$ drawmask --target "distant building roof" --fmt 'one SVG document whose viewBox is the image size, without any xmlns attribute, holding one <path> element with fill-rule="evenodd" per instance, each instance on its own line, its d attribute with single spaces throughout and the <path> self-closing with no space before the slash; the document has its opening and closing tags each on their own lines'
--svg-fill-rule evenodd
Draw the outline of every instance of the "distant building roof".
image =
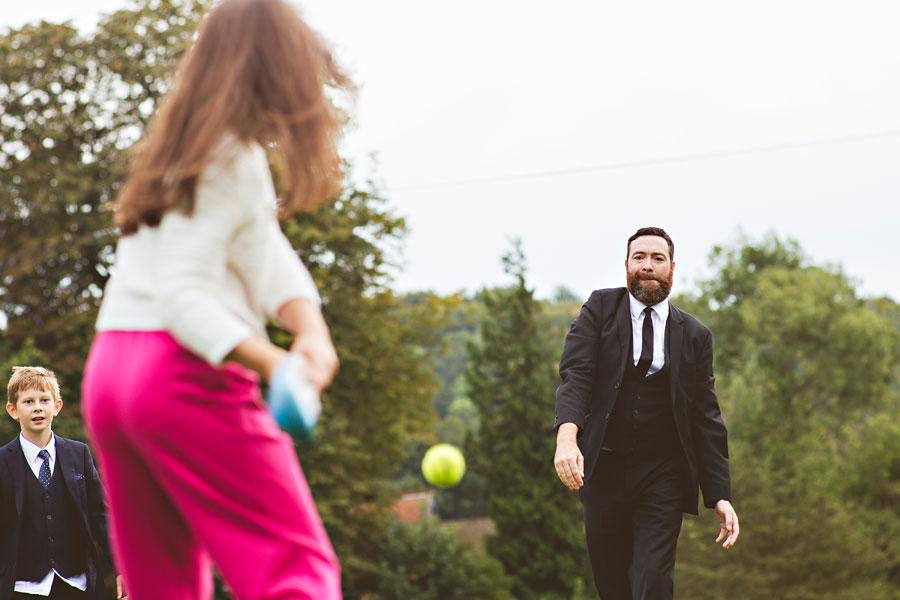
<svg viewBox="0 0 900 600">
<path fill-rule="evenodd" d="M 400 498 L 390 507 L 400 520 L 409 523 L 418 523 L 426 519 L 432 514 L 433 501 L 433 491 L 427 490 L 428 491 L 413 492 L 402 494 Z"/>
</svg>

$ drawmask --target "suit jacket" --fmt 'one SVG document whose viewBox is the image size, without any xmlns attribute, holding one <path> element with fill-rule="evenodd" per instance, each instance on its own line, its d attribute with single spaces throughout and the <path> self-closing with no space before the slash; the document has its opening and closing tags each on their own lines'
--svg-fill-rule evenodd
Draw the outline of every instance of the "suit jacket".
<svg viewBox="0 0 900 600">
<path fill-rule="evenodd" d="M 109 546 L 107 534 L 106 513 L 99 478 L 87 445 L 81 442 L 55 436 L 56 450 L 55 469 L 60 469 L 69 495 L 81 517 L 78 523 L 89 543 L 85 551 L 88 555 L 87 577 L 89 597 L 95 600 L 101 600 L 104 596 L 102 567 L 95 544 L 99 544 L 104 554 L 109 558 Z M 9 600 L 13 594 L 16 578 L 16 568 L 23 515 L 24 477 L 33 475 L 25 463 L 19 437 L 0 448 L 0 600 Z"/>
<path fill-rule="evenodd" d="M 632 326 L 627 288 L 595 290 L 572 323 L 566 339 L 559 367 L 561 383 L 557 391 L 555 428 L 568 421 L 579 427 L 578 442 L 585 461 L 585 479 L 592 474 L 624 375 L 631 348 Z M 702 489 L 705 507 L 713 508 L 718 499 L 731 499 L 726 429 L 720 411 L 714 386 L 712 338 L 710 330 L 692 316 L 670 304 L 666 340 L 666 354 L 670 367 L 671 400 L 675 424 L 687 464 L 683 512 L 697 514 L 698 488 Z"/>
</svg>

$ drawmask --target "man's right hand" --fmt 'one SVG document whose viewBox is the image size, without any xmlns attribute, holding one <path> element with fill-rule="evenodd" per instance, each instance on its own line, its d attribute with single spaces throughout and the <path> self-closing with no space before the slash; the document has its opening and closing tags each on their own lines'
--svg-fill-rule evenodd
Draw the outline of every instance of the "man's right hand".
<svg viewBox="0 0 900 600">
<path fill-rule="evenodd" d="M 557 473 L 561 481 L 571 490 L 578 490 L 584 484 L 584 458 L 577 445 L 577 437 L 578 427 L 573 423 L 564 423 L 558 427 L 557 446 L 554 462 Z"/>
</svg>

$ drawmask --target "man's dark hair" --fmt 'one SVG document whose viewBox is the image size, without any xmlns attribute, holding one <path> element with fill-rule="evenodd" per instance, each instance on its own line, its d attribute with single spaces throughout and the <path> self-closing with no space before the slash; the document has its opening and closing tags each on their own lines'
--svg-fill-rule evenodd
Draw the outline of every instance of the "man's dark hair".
<svg viewBox="0 0 900 600">
<path fill-rule="evenodd" d="M 639 237 L 646 236 L 656 236 L 661 237 L 666 240 L 669 250 L 670 260 L 674 262 L 674 243 L 669 235 L 662 228 L 654 227 L 645 227 L 637 230 L 632 236 L 628 238 L 626 260 L 627 260 L 630 255 L 630 246 L 632 241 Z"/>
</svg>

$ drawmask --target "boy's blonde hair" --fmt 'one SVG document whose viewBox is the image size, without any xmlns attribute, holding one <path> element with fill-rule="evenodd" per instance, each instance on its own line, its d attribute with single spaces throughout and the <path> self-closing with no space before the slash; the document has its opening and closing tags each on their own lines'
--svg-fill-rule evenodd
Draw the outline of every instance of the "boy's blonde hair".
<svg viewBox="0 0 900 600">
<path fill-rule="evenodd" d="M 19 392 L 33 389 L 45 391 L 49 391 L 53 397 L 54 402 L 61 400 L 61 396 L 58 382 L 54 373 L 48 369 L 38 366 L 14 366 L 12 375 L 7 386 L 8 403 L 15 406 Z"/>
</svg>

